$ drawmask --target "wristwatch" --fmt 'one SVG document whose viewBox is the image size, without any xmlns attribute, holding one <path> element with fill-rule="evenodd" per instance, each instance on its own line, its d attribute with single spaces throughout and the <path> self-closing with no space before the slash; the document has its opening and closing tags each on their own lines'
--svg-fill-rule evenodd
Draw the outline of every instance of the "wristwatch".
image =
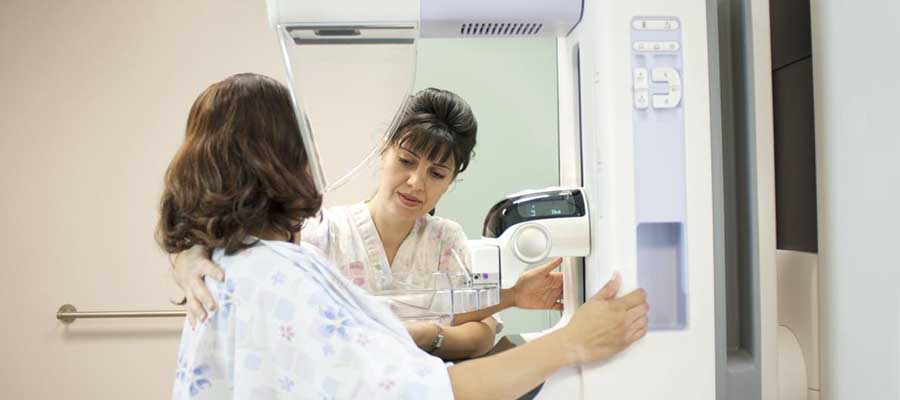
<svg viewBox="0 0 900 400">
<path fill-rule="evenodd" d="M 427 353 L 433 353 L 439 349 L 442 345 L 444 338 L 443 331 L 442 327 L 438 324 L 433 324 L 437 329 L 437 333 Z"/>
</svg>

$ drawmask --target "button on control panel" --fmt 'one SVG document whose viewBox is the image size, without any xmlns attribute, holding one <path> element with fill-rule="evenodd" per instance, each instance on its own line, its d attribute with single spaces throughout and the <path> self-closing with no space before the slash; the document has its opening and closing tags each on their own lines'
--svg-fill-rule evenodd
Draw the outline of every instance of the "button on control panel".
<svg viewBox="0 0 900 400">
<path fill-rule="evenodd" d="M 681 99 L 681 82 L 679 74 L 674 68 L 663 67 L 661 68 L 654 68 L 652 72 L 652 81 L 663 84 L 666 91 L 661 94 L 653 94 L 653 107 L 662 109 L 673 108 L 679 104 Z"/>
<path fill-rule="evenodd" d="M 634 68 L 634 90 L 645 89 L 649 89 L 649 79 L 648 72 L 646 68 Z"/>
<path fill-rule="evenodd" d="M 641 52 L 676 52 L 680 49 L 680 45 L 676 42 L 672 41 L 638 41 L 633 43 L 633 50 Z"/>
<path fill-rule="evenodd" d="M 675 19 L 659 18 L 661 19 L 653 19 L 635 18 L 632 23 L 632 27 L 636 30 L 678 30 L 680 26 L 679 22 Z"/>
<path fill-rule="evenodd" d="M 648 108 L 650 104 L 649 99 L 649 93 L 646 89 L 641 91 L 635 91 L 634 96 L 635 108 L 640 109 L 638 110 L 643 110 Z"/>
</svg>

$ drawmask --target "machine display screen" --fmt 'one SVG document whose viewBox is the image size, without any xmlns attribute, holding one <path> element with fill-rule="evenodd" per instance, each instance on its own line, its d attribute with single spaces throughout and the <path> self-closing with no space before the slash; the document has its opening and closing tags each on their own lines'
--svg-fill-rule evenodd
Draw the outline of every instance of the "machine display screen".
<svg viewBox="0 0 900 400">
<path fill-rule="evenodd" d="M 580 189 L 551 189 L 542 191 L 526 192 L 508 197 L 494 205 L 486 216 L 482 233 L 484 238 L 498 238 L 506 229 L 523 222 L 546 219 L 583 217 L 587 215 L 586 203 Z"/>
<path fill-rule="evenodd" d="M 537 217 L 560 217 L 574 215 L 577 211 L 572 202 L 566 199 L 549 199 L 547 200 L 540 200 L 527 202 L 518 206 L 518 212 L 521 216 L 526 218 Z"/>
</svg>

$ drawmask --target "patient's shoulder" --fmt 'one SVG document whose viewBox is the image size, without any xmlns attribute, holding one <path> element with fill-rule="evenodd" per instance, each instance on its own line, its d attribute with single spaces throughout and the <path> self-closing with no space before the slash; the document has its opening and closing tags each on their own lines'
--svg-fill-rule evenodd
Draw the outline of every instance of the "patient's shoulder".
<svg viewBox="0 0 900 400">
<path fill-rule="evenodd" d="M 273 311 L 284 312 L 282 316 L 289 319 L 305 315 L 314 311 L 308 307 L 311 298 L 328 303 L 329 294 L 326 286 L 328 270 L 314 252 L 313 248 L 307 245 L 299 246 L 283 242 L 261 241 L 254 246 L 227 256 L 221 251 L 214 252 L 213 261 L 221 266 L 225 274 L 224 283 L 207 278 L 206 283 L 223 312 L 222 318 L 226 318 L 229 311 L 238 310 L 236 315 L 239 320 L 253 319 L 255 314 L 268 315 Z"/>
<path fill-rule="evenodd" d="M 280 256 L 270 248 L 264 245 L 263 241 L 259 241 L 252 246 L 231 254 L 226 255 L 222 249 L 218 249 L 213 252 L 212 260 L 224 270 L 228 275 L 255 273 L 259 273 L 278 268 L 283 268 L 291 264 L 288 260 Z"/>
<path fill-rule="evenodd" d="M 313 261 L 312 250 L 308 249 L 301 250 L 299 246 L 287 243 L 260 241 L 253 246 L 226 256 L 223 251 L 218 250 L 213 253 L 212 260 L 224 270 L 226 283 L 236 292 L 242 292 L 246 290 L 254 291 L 261 288 L 265 288 L 269 291 L 286 295 L 290 292 L 312 284 L 315 279 L 309 268 Z"/>
<path fill-rule="evenodd" d="M 298 245 L 292 243 L 277 241 L 266 241 L 260 240 L 253 246 L 227 256 L 220 248 L 214 251 L 212 260 L 225 271 L 226 276 L 235 277 L 264 277 L 276 273 L 283 275 L 311 278 L 334 269 L 330 262 L 320 249 L 305 243 Z"/>
</svg>

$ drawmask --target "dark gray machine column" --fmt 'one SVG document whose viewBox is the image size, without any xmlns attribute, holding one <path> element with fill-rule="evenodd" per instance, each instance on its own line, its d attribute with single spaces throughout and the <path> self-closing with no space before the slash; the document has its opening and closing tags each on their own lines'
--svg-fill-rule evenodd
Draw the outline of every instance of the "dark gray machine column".
<svg viewBox="0 0 900 400">
<path fill-rule="evenodd" d="M 710 35 L 718 38 L 718 55 L 709 62 L 718 66 L 718 86 L 710 86 L 720 101 L 721 137 L 714 137 L 716 206 L 717 374 L 717 397 L 721 399 L 761 400 L 761 373 L 758 217 L 755 212 L 758 189 L 754 173 L 757 169 L 756 129 L 755 125 L 752 27 L 753 23 L 749 0 L 716 0 L 714 10 L 717 22 L 711 25 Z M 813 252 L 817 250 L 815 163 L 812 90 L 812 63 L 810 45 L 810 17 L 808 0 L 771 0 L 770 4 L 775 159 L 776 235 L 778 249 Z"/>
<path fill-rule="evenodd" d="M 712 94 L 720 99 L 720 136 L 713 139 L 716 222 L 716 295 L 717 399 L 761 400 L 761 353 L 760 336 L 758 230 L 756 210 L 757 187 L 754 172 L 756 168 L 754 87 L 750 0 L 717 0 L 710 9 L 718 13 L 710 18 L 716 31 L 711 33 L 718 41 L 718 57 L 711 57 L 710 65 L 717 64 L 719 76 Z"/>
</svg>

